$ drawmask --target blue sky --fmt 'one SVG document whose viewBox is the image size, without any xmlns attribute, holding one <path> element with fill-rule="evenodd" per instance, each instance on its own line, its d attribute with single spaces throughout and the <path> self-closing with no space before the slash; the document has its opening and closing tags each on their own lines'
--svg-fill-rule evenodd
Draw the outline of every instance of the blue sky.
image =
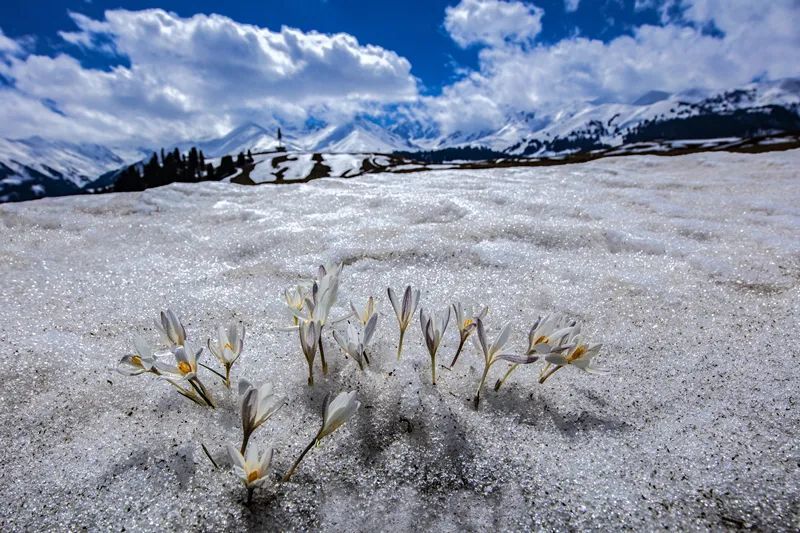
<svg viewBox="0 0 800 533">
<path fill-rule="evenodd" d="M 392 120 L 414 119 L 444 132 L 496 129 L 517 112 L 547 116 L 591 102 L 630 102 L 649 90 L 677 91 L 697 87 L 713 89 L 738 86 L 756 79 L 775 79 L 800 75 L 800 63 L 794 60 L 800 50 L 800 3 L 796 0 L 556 0 L 407 0 L 402 2 L 349 0 L 241 1 L 34 1 L 6 0 L 0 4 L 0 136 L 21 137 L 36 134 L 68 139 L 128 143 L 218 135 L 246 120 L 300 125 L 312 118 L 335 123 L 357 114 L 382 115 Z"/>
<path fill-rule="evenodd" d="M 65 51 L 78 57 L 86 67 L 101 68 L 125 61 L 92 51 L 68 46 L 58 35 L 59 31 L 77 29 L 68 12 L 78 12 L 99 20 L 107 9 L 123 8 L 133 10 L 160 8 L 188 17 L 198 13 L 225 15 L 237 21 L 277 30 L 286 25 L 306 31 L 315 30 L 327 33 L 349 33 L 365 44 L 375 44 L 394 51 L 410 60 L 413 74 L 420 79 L 424 94 L 438 94 L 443 86 L 455 80 L 460 68 L 477 69 L 479 47 L 462 48 L 452 40 L 443 25 L 445 7 L 458 5 L 458 0 L 409 0 L 401 2 L 358 0 L 309 0 L 233 1 L 185 0 L 173 1 L 35 0 L 6 0 L 0 7 L 0 26 L 8 37 L 17 38 L 35 36 L 35 52 L 50 55 Z M 535 3 L 546 11 L 538 42 L 553 43 L 576 33 L 605 41 L 632 31 L 637 25 L 659 22 L 659 13 L 655 6 L 637 11 L 634 0 L 622 1 L 615 0 L 586 2 L 571 12 L 563 0 L 544 0 Z"/>
</svg>

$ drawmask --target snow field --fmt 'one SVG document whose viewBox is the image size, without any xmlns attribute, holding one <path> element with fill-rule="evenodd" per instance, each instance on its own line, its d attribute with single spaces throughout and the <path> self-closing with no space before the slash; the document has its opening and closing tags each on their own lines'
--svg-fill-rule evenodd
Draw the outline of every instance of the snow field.
<svg viewBox="0 0 800 533">
<path fill-rule="evenodd" d="M 744 526 L 776 530 L 796 529 L 800 511 L 797 393 L 800 298 L 800 151 L 748 155 L 715 153 L 666 158 L 634 156 L 569 166 L 366 176 L 351 180 L 325 179 L 289 187 L 246 187 L 222 183 L 174 184 L 145 192 L 49 199 L 0 206 L 1 297 L 6 318 L 0 324 L 3 411 L 0 438 L 2 529 L 321 529 L 325 530 L 656 529 L 706 530 Z M 275 446 L 275 475 L 283 474 L 319 427 L 322 398 L 328 390 L 357 390 L 362 407 L 354 418 L 309 454 L 291 481 L 257 493 L 252 506 L 243 505 L 244 489 L 230 471 L 215 471 L 200 450 L 200 441 L 221 458 L 224 444 L 240 442 L 236 398 L 204 374 L 220 407 L 214 412 L 198 408 L 149 375 L 126 378 L 110 371 L 138 333 L 155 342 L 152 318 L 168 305 L 182 317 L 190 339 L 202 346 L 221 321 L 241 320 L 247 328 L 244 352 L 232 376 L 273 382 L 288 404 L 254 434 L 251 443 Z M 453 370 L 439 369 L 437 387 L 430 386 L 430 362 L 415 318 L 407 333 L 401 362 L 395 360 L 397 325 L 385 291 L 410 284 L 422 290 L 421 306 L 438 310 L 457 300 L 491 307 L 485 322 L 492 338 L 507 319 L 515 323 L 511 345 L 522 350 L 528 329 L 540 313 L 563 312 L 581 321 L 590 340 L 605 343 L 597 363 L 614 373 L 595 377 L 568 367 L 540 386 L 537 365 L 518 369 L 497 394 L 490 388 L 506 366 L 494 366 L 478 412 L 470 404 L 484 361 L 469 344 Z M 339 309 L 376 295 L 381 313 L 367 372 L 342 357 L 328 330 L 324 337 L 330 375 L 311 390 L 306 385 L 306 365 L 295 334 L 279 330 L 289 322 L 281 291 L 313 275 L 317 263 L 343 261 Z M 459 339 L 451 324 L 439 353 L 440 363 L 449 362 Z"/>
</svg>

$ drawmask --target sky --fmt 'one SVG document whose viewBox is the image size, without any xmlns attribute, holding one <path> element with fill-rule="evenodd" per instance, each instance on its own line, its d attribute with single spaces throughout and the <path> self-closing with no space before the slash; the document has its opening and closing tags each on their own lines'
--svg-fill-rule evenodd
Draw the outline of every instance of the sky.
<svg viewBox="0 0 800 533">
<path fill-rule="evenodd" d="M 755 81 L 800 76 L 800 28 L 800 0 L 511 0 L 427 0 L 381 1 L 343 0 L 205 1 L 6 0 L 0 4 L 0 137 L 21 138 L 35 135 L 64 140 L 137 145 L 213 137 L 251 120 L 267 126 L 278 123 L 298 128 L 322 122 L 340 122 L 365 113 L 389 122 L 412 120 L 444 133 L 496 130 L 517 113 L 550 116 L 589 102 L 631 102 L 650 90 L 726 89 Z"/>
</svg>

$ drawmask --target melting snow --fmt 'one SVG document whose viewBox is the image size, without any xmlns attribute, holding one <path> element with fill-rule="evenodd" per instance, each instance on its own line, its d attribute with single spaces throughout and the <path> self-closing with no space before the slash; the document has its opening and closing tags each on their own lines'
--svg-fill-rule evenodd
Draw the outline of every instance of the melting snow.
<svg viewBox="0 0 800 533">
<path fill-rule="evenodd" d="M 797 526 L 800 491 L 797 394 L 800 299 L 800 151 L 754 155 L 716 153 L 666 158 L 634 156 L 571 166 L 372 175 L 351 180 L 327 179 L 289 187 L 247 187 L 223 183 L 175 184 L 138 193 L 48 199 L 0 206 L 3 367 L 0 524 L 4 530 L 59 529 L 197 530 L 252 529 L 396 530 L 579 529 L 792 529 Z M 290 404 L 255 433 L 251 442 L 274 445 L 276 474 L 284 472 L 318 428 L 322 398 L 328 390 L 358 390 L 363 406 L 354 419 L 310 453 L 291 482 L 257 493 L 252 506 L 243 505 L 244 489 L 229 471 L 215 471 L 199 449 L 201 441 L 219 458 L 225 443 L 240 439 L 234 398 L 213 384 L 221 408 L 209 413 L 177 395 L 168 386 L 146 376 L 125 378 L 110 371 L 137 333 L 156 341 L 151 319 L 169 305 L 183 317 L 190 339 L 202 344 L 220 321 L 242 320 L 247 328 L 244 352 L 232 375 L 273 382 Z M 429 362 L 416 321 L 407 333 L 402 362 L 394 359 L 398 328 L 384 292 L 388 284 L 400 290 L 408 282 L 420 287 L 425 308 L 441 308 L 455 300 L 488 305 L 491 337 L 507 319 L 515 322 L 512 344 L 522 349 L 528 328 L 539 313 L 560 310 L 582 321 L 591 339 L 605 343 L 598 365 L 614 370 L 610 376 L 590 376 L 568 367 L 541 386 L 534 368 L 520 368 L 499 392 L 485 391 L 479 413 L 469 403 L 483 363 L 470 345 L 452 371 L 440 369 L 438 387 L 429 385 Z M 278 330 L 289 321 L 280 295 L 323 261 L 344 261 L 339 305 L 376 295 L 382 309 L 369 369 L 363 373 L 324 336 L 332 374 L 310 390 L 296 335 Z M 451 326 L 439 354 L 442 362 L 451 358 L 459 336 Z M 495 365 L 489 384 L 505 370 Z"/>
</svg>

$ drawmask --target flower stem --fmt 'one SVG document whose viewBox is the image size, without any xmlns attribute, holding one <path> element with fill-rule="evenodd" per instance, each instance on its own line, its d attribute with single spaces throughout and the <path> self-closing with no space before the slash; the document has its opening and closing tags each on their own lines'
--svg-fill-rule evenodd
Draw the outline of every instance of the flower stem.
<svg viewBox="0 0 800 533">
<path fill-rule="evenodd" d="M 201 447 L 203 451 L 213 465 L 215 469 L 218 469 L 219 467 L 215 460 L 213 458 L 210 453 L 206 447 L 203 443 L 201 443 Z"/>
<path fill-rule="evenodd" d="M 216 371 L 210 367 L 202 363 L 198 363 L 198 365 L 210 371 L 215 374 L 221 379 L 225 382 L 229 382 L 229 378 L 227 378 L 220 373 Z M 227 372 L 229 375 L 229 368 Z"/>
<path fill-rule="evenodd" d="M 436 354 L 434 353 L 431 357 L 431 363 L 432 379 L 432 383 L 435 387 L 436 383 Z"/>
<path fill-rule="evenodd" d="M 553 368 L 548 372 L 540 377 L 539 382 L 541 384 L 542 384 L 550 377 L 556 372 L 562 368 L 563 368 L 563 365 L 559 365 L 561 366 L 556 366 Z"/>
<path fill-rule="evenodd" d="M 249 505 L 252 501 L 253 491 L 254 493 L 254 488 L 252 487 L 248 487 L 247 490 L 247 499 L 246 503 Z"/>
<path fill-rule="evenodd" d="M 368 355 L 366 349 L 363 352 L 363 356 L 364 360 L 367 365 L 370 365 L 370 363 Z"/>
<path fill-rule="evenodd" d="M 490 366 L 490 364 L 486 362 L 482 376 L 475 394 L 474 401 L 474 408 L 477 410 L 479 406 L 481 392 L 486 380 Z"/>
<path fill-rule="evenodd" d="M 450 369 L 454 366 L 458 359 L 465 343 L 467 337 L 461 337 L 457 350 L 453 359 L 450 365 Z"/>
<path fill-rule="evenodd" d="M 201 382 L 195 378 L 195 379 L 188 380 L 190 384 L 206 403 L 210 407 L 215 410 L 215 405 L 207 394 L 207 392 Z"/>
<path fill-rule="evenodd" d="M 309 363 L 308 367 L 309 372 L 308 379 L 308 386 L 313 386 L 314 384 L 313 369 L 313 364 Z"/>
<path fill-rule="evenodd" d="M 401 328 L 400 333 L 400 334 L 397 352 L 397 360 L 401 360 L 401 355 L 405 330 Z"/>
<path fill-rule="evenodd" d="M 240 450 L 240 452 L 244 457 L 247 447 L 251 434 L 251 432 L 244 432 L 243 435 L 243 441 Z"/>
<path fill-rule="evenodd" d="M 287 482 L 293 474 L 298 466 L 305 456 L 313 447 L 317 439 L 316 440 L 316 436 L 303 451 L 294 463 L 290 469 L 284 476 L 282 479 L 282 482 Z"/>
<path fill-rule="evenodd" d="M 495 385 L 493 390 L 498 391 L 513 371 L 517 368 L 518 364 L 512 364 L 512 365 L 501 379 L 497 380 L 496 384 Z"/>
<path fill-rule="evenodd" d="M 320 336 L 318 342 L 321 363 L 322 367 L 323 375 L 327 375 L 328 371 L 328 367 L 325 358 L 322 337 L 320 331 Z"/>
</svg>

